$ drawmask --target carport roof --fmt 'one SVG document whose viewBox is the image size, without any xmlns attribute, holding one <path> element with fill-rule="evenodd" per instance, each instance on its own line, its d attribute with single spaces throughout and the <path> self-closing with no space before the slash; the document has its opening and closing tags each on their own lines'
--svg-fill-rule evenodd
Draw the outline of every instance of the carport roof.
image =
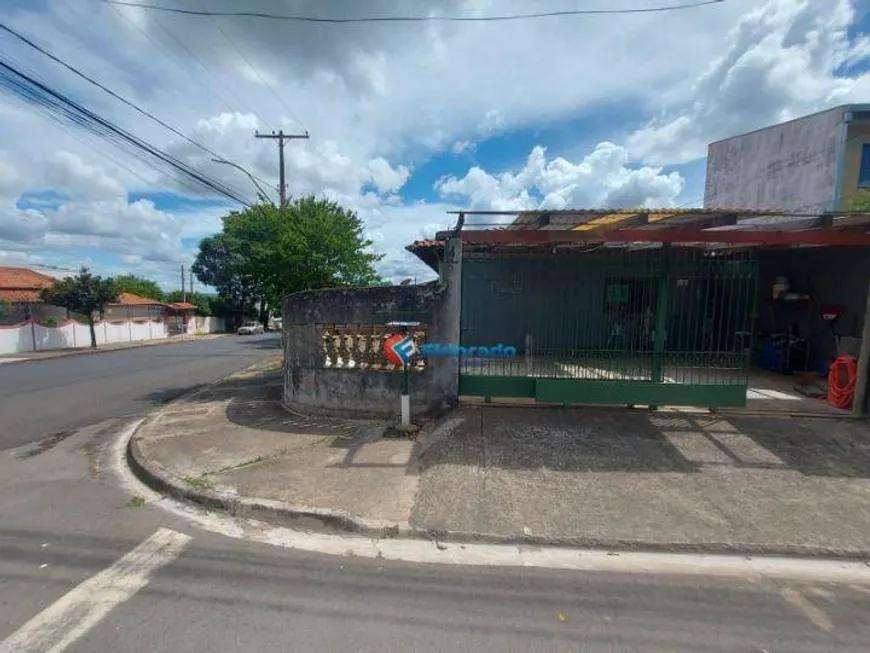
<svg viewBox="0 0 870 653">
<path fill-rule="evenodd" d="M 542 248 L 565 250 L 596 244 L 631 248 L 656 246 L 667 243 L 715 249 L 758 247 L 854 245 L 870 246 L 870 213 L 824 213 L 804 214 L 772 209 L 730 209 L 676 208 L 672 209 L 589 209 L 502 211 L 451 211 L 459 216 L 460 235 L 465 249 L 480 251 L 519 251 Z M 440 250 L 451 232 L 441 232 L 433 239 L 417 241 L 405 248 L 433 268 L 437 270 Z M 463 224 L 467 216 L 516 217 L 510 222 L 492 221 L 488 223 Z"/>
</svg>

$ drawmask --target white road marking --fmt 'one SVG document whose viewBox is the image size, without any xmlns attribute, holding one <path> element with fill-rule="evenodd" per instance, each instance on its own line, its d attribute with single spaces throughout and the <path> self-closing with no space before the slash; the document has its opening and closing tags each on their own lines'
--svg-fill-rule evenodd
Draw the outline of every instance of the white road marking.
<svg viewBox="0 0 870 653">
<path fill-rule="evenodd" d="M 183 552 L 191 538 L 185 534 L 162 528 L 119 559 L 111 566 L 80 584 L 25 624 L 18 630 L 0 643 L 0 653 L 59 653 L 88 632 L 96 625 L 116 606 L 129 599 L 147 585 L 153 573 L 173 561 Z"/>
<path fill-rule="evenodd" d="M 792 588 L 786 588 L 781 591 L 782 598 L 793 607 L 801 612 L 815 625 L 822 630 L 827 632 L 833 629 L 833 624 L 827 613 L 813 604 L 798 591 Z"/>
<path fill-rule="evenodd" d="M 648 574 L 700 575 L 739 578 L 751 581 L 763 578 L 814 583 L 850 583 L 857 587 L 870 585 L 870 567 L 862 561 L 732 555 L 652 553 L 623 551 L 617 556 L 608 551 L 559 547 L 532 547 L 505 545 L 440 543 L 416 539 L 374 539 L 360 536 L 334 535 L 299 531 L 250 519 L 240 519 L 221 512 L 210 512 L 191 504 L 162 496 L 141 483 L 125 463 L 127 443 L 143 420 L 139 420 L 119 435 L 112 447 L 110 466 L 122 487 L 131 495 L 137 495 L 199 528 L 229 537 L 311 552 L 340 556 L 396 560 L 411 562 L 504 567 L 532 567 L 581 571 L 603 571 Z"/>
</svg>

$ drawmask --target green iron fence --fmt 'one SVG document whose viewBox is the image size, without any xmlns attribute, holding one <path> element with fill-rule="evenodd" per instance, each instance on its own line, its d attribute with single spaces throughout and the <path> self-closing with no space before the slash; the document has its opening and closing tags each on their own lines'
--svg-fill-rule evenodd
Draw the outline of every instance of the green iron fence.
<svg viewBox="0 0 870 653">
<path fill-rule="evenodd" d="M 517 357 L 463 357 L 460 361 L 460 391 L 462 395 L 532 397 L 540 401 L 705 406 L 745 405 L 751 345 L 752 317 L 755 303 L 757 267 L 751 253 L 715 254 L 700 248 L 663 246 L 637 249 L 600 246 L 580 254 L 543 256 L 464 255 L 460 345 L 490 347 L 500 344 L 517 348 Z"/>
</svg>

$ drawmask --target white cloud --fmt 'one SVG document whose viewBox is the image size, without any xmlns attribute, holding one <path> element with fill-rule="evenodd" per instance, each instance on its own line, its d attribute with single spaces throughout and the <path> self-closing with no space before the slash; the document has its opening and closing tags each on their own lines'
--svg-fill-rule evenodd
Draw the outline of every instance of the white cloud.
<svg viewBox="0 0 870 653">
<path fill-rule="evenodd" d="M 383 193 L 398 191 L 406 182 L 410 175 L 410 171 L 408 167 L 401 165 L 394 169 L 390 165 L 384 158 L 378 157 L 370 161 L 368 165 L 372 180 L 379 191 Z"/>
<path fill-rule="evenodd" d="M 127 190 L 118 180 L 108 175 L 102 167 L 86 163 L 79 154 L 63 151 L 55 151 L 47 159 L 44 164 L 42 180 L 46 187 L 67 192 L 72 196 L 104 199 L 115 198 L 126 198 Z"/>
<path fill-rule="evenodd" d="M 473 152 L 475 149 L 475 144 L 467 140 L 459 140 L 454 143 L 451 148 L 451 152 L 456 155 L 468 152 Z"/>
<path fill-rule="evenodd" d="M 870 83 L 870 75 L 836 76 L 836 71 L 844 64 L 866 59 L 870 54 L 866 36 L 850 45 L 847 32 L 854 19 L 855 9 L 850 0 L 772 0 L 745 15 L 728 34 L 727 48 L 696 81 L 688 97 L 673 111 L 655 119 L 630 137 L 628 143 L 632 155 L 655 164 L 680 163 L 704 157 L 709 142 L 849 101 L 866 101 Z"/>
<path fill-rule="evenodd" d="M 855 14 L 848 0 L 734 0 L 698 10 L 658 14 L 495 23 L 316 26 L 254 20 L 212 20 L 96 4 L 89 0 L 67 0 L 44 9 L 19 9 L 8 21 L 70 62 L 263 180 L 274 198 L 277 185 L 277 149 L 273 141 L 254 138 L 254 131 L 310 129 L 311 140 L 290 141 L 285 148 L 289 193 L 332 196 L 360 212 L 385 259 L 384 268 L 405 274 L 414 263 L 402 249 L 409 241 L 449 224 L 447 201 L 497 209 L 585 206 L 673 205 L 685 182 L 656 166 L 697 158 L 709 140 L 793 116 L 831 103 L 870 98 L 869 76 L 836 76 L 840 64 L 854 65 L 870 54 L 870 41 L 864 36 L 849 44 L 846 32 Z M 160 211 L 147 203 L 126 204 L 128 189 L 173 189 L 196 195 L 204 193 L 77 129 L 57 125 L 30 106 L 0 98 L 0 250 L 67 261 L 78 256 L 68 248 L 98 247 L 120 263 L 172 280 L 169 261 L 189 260 L 193 253 L 179 241 L 199 238 L 220 228 L 221 208 L 179 213 Z M 560 120 L 582 121 L 587 111 L 626 106 L 656 119 L 623 141 L 636 125 L 608 125 L 579 156 L 569 133 L 561 143 L 538 141 L 523 166 L 489 161 L 437 184 L 445 203 L 424 203 L 407 195 L 411 180 L 431 157 L 450 152 L 469 156 L 487 140 L 521 128 L 526 135 Z M 1 46 L 69 95 L 248 198 L 255 197 L 254 186 L 241 170 L 210 161 L 212 157 L 4 37 Z M 491 0 L 373 1 L 362 7 L 340 0 L 324 0 L 316 6 L 317 15 L 478 14 L 509 11 Z M 13 208 L 21 193 L 52 188 L 73 197 L 58 211 L 45 204 L 26 213 Z M 300 0 L 250 0 L 245 9 L 275 13 L 302 13 L 316 11 Z M 209 0 L 215 11 L 239 9 L 235 0 Z M 551 0 L 551 10 L 577 8 L 576 0 Z M 202 9 L 200 0 L 177 0 L 173 6 Z M 610 6 L 603 0 L 588 0 L 589 8 Z"/>
<path fill-rule="evenodd" d="M 487 210 L 516 210 L 540 207 L 557 209 L 578 208 L 655 206 L 673 206 L 675 198 L 683 191 L 684 181 L 678 173 L 663 174 L 661 169 L 650 167 L 630 168 L 626 149 L 607 142 L 600 144 L 578 164 L 560 157 L 547 161 L 545 148 L 538 146 L 532 150 L 522 170 L 515 174 L 510 172 L 491 174 L 475 166 L 461 179 L 450 177 L 440 180 L 436 186 L 443 197 L 460 196 L 468 199 L 473 208 Z M 529 189 L 535 189 L 543 198 L 540 202 L 530 194 Z"/>
</svg>

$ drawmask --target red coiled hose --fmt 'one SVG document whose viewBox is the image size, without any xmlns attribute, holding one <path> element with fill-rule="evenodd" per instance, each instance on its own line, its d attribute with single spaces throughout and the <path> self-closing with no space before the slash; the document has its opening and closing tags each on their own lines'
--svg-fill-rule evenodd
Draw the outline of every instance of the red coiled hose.
<svg viewBox="0 0 870 653">
<path fill-rule="evenodd" d="M 850 356 L 840 356 L 833 362 L 829 370 L 827 399 L 829 403 L 838 408 L 845 409 L 851 408 L 854 399 L 857 374 L 857 358 Z"/>
</svg>

